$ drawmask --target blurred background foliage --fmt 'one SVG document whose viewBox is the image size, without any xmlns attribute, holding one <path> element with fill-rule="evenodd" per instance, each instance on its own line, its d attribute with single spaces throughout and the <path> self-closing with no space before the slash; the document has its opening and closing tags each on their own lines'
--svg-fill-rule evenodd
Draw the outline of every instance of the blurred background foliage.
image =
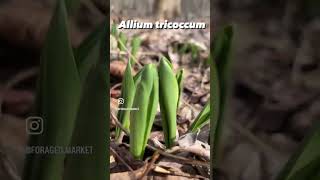
<svg viewBox="0 0 320 180">
<path fill-rule="evenodd" d="M 302 152 L 301 145 L 308 144 L 304 137 L 310 137 L 311 132 L 317 137 L 318 130 L 313 131 L 320 118 L 320 101 L 319 70 L 320 24 L 319 14 L 320 10 L 319 1 L 315 0 L 304 1 L 300 0 L 269 1 L 263 0 L 249 0 L 245 1 L 227 0 L 215 0 L 213 4 L 212 23 L 214 27 L 220 27 L 231 22 L 235 27 L 234 53 L 233 84 L 231 103 L 227 120 L 222 137 L 223 147 L 223 155 L 220 168 L 221 179 L 250 179 L 254 180 L 267 179 L 275 179 L 292 154 L 297 155 L 289 162 L 295 162 L 298 152 Z M 305 160 L 311 157 L 313 153 L 304 153 L 309 155 L 299 159 Z M 309 152 L 317 153 L 314 149 Z M 310 163 L 310 167 L 317 163 Z"/>
</svg>

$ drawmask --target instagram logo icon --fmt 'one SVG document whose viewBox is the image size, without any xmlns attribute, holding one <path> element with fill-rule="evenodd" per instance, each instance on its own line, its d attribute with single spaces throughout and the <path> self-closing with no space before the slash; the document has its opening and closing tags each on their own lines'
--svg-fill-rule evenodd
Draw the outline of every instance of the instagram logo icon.
<svg viewBox="0 0 320 180">
<path fill-rule="evenodd" d="M 26 119 L 26 130 L 28 134 L 33 135 L 38 135 L 43 133 L 43 119 L 40 117 L 33 116 L 35 117 L 30 117 Z"/>
</svg>

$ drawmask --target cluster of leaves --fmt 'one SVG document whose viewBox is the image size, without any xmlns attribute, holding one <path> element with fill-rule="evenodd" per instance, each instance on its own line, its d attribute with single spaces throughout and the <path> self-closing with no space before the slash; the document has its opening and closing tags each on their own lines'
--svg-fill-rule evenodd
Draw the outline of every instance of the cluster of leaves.
<svg viewBox="0 0 320 180">
<path fill-rule="evenodd" d="M 158 105 L 160 103 L 160 109 L 165 142 L 167 148 L 173 147 L 177 138 L 177 125 L 176 121 L 180 98 L 183 86 L 182 87 L 183 77 L 183 69 L 179 70 L 175 75 L 170 61 L 163 56 L 158 66 L 151 64 L 145 65 L 134 77 L 132 74 L 130 60 L 128 62 L 122 83 L 121 96 L 125 101 L 123 104 L 120 104 L 117 118 L 130 134 L 130 149 L 132 154 L 135 158 L 140 159 L 143 157 L 145 147 L 151 131 Z M 210 107 L 208 103 L 203 110 L 197 117 L 191 127 L 190 131 L 195 132 L 209 122 Z M 121 128 L 116 128 L 116 137 L 121 138 Z M 134 109 L 138 109 L 139 110 L 129 111 L 126 109 Z"/>
<path fill-rule="evenodd" d="M 198 59 L 200 55 L 200 50 L 199 46 L 194 43 L 189 43 L 191 42 L 182 44 L 182 46 L 178 48 L 179 55 L 180 54 L 192 53 L 191 54 L 191 58 L 194 60 Z"/>
<path fill-rule="evenodd" d="M 128 37 L 122 32 L 118 32 L 117 27 L 114 23 L 111 28 L 111 35 L 117 40 L 118 44 L 118 49 L 122 52 L 129 52 L 128 49 L 127 45 L 128 43 Z M 141 40 L 138 36 L 134 36 L 136 37 L 133 37 L 130 43 L 131 50 L 130 53 L 130 62 L 133 66 L 135 63 L 137 58 L 138 52 L 141 46 Z"/>
<path fill-rule="evenodd" d="M 107 37 L 106 29 L 108 24 L 105 22 L 89 35 L 77 49 L 72 48 L 69 38 L 67 9 L 71 12 L 70 6 L 74 6 L 74 3 L 69 2 L 69 8 L 66 8 L 65 0 L 58 0 L 50 25 L 42 52 L 37 96 L 36 101 L 36 116 L 43 118 L 43 133 L 36 135 L 30 135 L 29 140 L 29 146 L 40 146 L 44 148 L 56 147 L 69 148 L 81 146 L 91 146 L 93 151 L 89 154 L 26 154 L 25 167 L 23 177 L 24 180 L 51 180 L 74 179 L 82 180 L 89 179 L 108 179 L 107 169 L 108 149 L 108 131 L 106 131 L 108 114 L 107 102 L 109 101 L 106 91 L 108 84 L 108 63 L 105 58 L 106 56 L 107 43 L 105 40 Z"/>
</svg>

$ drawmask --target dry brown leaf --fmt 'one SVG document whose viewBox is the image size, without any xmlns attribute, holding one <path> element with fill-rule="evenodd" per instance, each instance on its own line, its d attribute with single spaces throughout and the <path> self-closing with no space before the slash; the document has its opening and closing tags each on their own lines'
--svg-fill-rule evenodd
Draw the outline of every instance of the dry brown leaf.
<svg viewBox="0 0 320 180">
<path fill-rule="evenodd" d="M 110 160 L 109 161 L 110 165 L 110 169 L 114 168 L 117 164 L 115 159 L 113 155 L 110 155 Z"/>
<path fill-rule="evenodd" d="M 113 76 L 121 79 L 123 77 L 126 67 L 127 64 L 124 61 L 118 60 L 114 61 L 111 61 L 110 66 L 110 74 Z"/>
</svg>

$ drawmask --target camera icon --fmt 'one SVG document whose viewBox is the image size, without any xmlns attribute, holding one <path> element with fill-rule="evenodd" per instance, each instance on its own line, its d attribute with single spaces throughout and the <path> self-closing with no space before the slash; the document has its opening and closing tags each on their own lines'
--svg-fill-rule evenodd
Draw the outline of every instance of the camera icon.
<svg viewBox="0 0 320 180">
<path fill-rule="evenodd" d="M 40 117 L 32 116 L 34 117 L 30 117 L 26 119 L 26 128 L 27 134 L 32 135 L 38 135 L 43 133 L 43 119 Z"/>
<path fill-rule="evenodd" d="M 120 105 L 124 104 L 124 98 L 119 98 L 118 101 L 118 105 Z"/>
</svg>

